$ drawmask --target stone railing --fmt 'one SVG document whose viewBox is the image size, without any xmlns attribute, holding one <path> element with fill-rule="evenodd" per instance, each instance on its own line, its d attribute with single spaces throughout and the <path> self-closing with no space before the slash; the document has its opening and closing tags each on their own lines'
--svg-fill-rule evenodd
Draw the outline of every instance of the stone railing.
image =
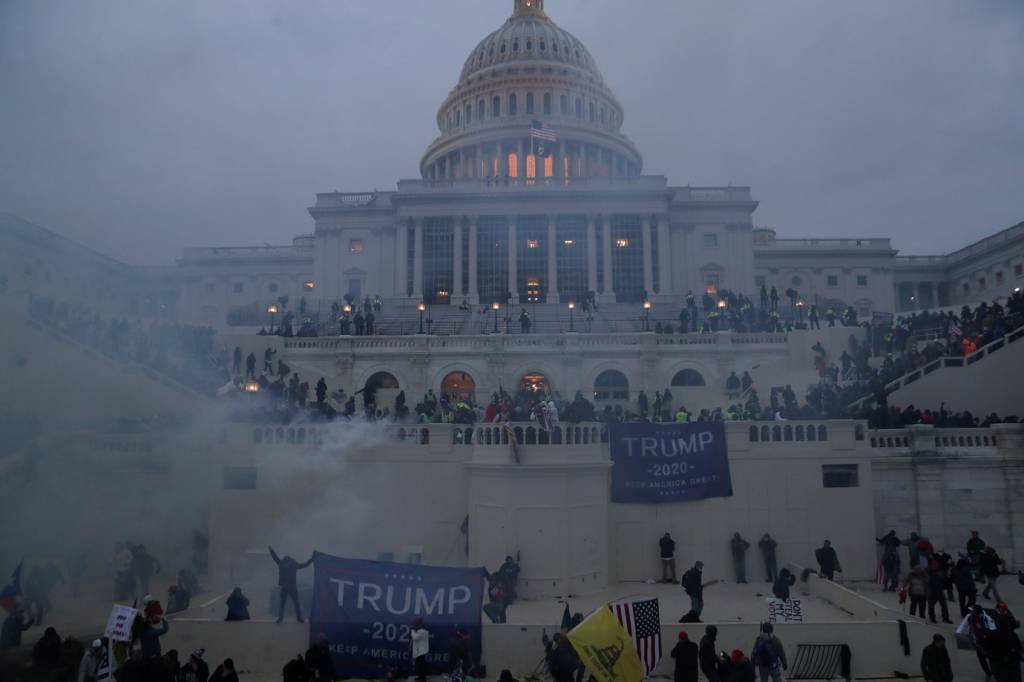
<svg viewBox="0 0 1024 682">
<path fill-rule="evenodd" d="M 407 352 L 412 350 L 441 351 L 446 349 L 497 352 L 541 348 L 635 348 L 639 346 L 693 348 L 740 347 L 744 349 L 759 346 L 779 348 L 789 343 L 786 333 L 742 333 L 720 332 L 716 333 L 660 334 L 637 332 L 633 333 L 552 334 L 488 334 L 453 336 L 418 335 L 392 336 L 340 336 L 284 339 L 284 348 L 290 351 L 327 353 L 364 351 Z"/>
<path fill-rule="evenodd" d="M 810 443 L 825 442 L 829 440 L 829 429 L 826 423 L 808 422 L 785 422 L 781 423 L 751 423 L 747 430 L 747 440 L 751 443 L 805 442 Z M 864 429 L 862 424 L 858 424 L 855 428 L 855 439 L 863 440 Z"/>
<path fill-rule="evenodd" d="M 871 430 L 867 439 L 871 448 L 904 454 L 938 454 L 963 451 L 973 451 L 977 453 L 995 452 L 996 450 L 1017 451 L 1024 442 L 1024 424 L 995 424 L 987 428 L 936 428 L 930 425 L 920 424 L 900 429 Z"/>
</svg>

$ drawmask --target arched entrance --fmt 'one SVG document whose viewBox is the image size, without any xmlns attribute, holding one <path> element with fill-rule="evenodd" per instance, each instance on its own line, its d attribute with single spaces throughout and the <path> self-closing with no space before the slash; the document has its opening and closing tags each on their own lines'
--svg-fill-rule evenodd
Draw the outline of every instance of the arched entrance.
<svg viewBox="0 0 1024 682">
<path fill-rule="evenodd" d="M 595 401 L 616 401 L 629 399 L 629 385 L 628 380 L 622 372 L 615 370 L 606 370 L 599 375 L 595 380 L 594 387 L 594 397 Z"/>
<path fill-rule="evenodd" d="M 519 383 L 518 392 L 534 396 L 543 396 L 550 393 L 550 385 L 545 375 L 538 372 L 531 372 L 523 375 Z"/>
<path fill-rule="evenodd" d="M 701 387 L 706 385 L 705 379 L 701 373 L 693 369 L 683 369 L 676 373 L 673 378 L 671 384 L 674 387 Z"/>
<path fill-rule="evenodd" d="M 449 400 L 461 400 L 472 401 L 475 397 L 475 382 L 473 378 L 470 374 L 459 371 L 448 373 L 441 382 L 441 394 L 449 398 Z"/>
<path fill-rule="evenodd" d="M 377 410 L 382 410 L 386 408 L 393 408 L 395 396 L 402 390 L 396 377 L 388 372 L 382 371 L 375 373 L 368 378 L 362 388 L 362 397 L 364 406 L 371 404 L 375 405 Z"/>
</svg>

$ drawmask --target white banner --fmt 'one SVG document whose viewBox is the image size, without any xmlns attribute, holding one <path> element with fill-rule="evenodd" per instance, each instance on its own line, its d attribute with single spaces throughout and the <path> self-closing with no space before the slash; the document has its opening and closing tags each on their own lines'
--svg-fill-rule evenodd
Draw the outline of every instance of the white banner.
<svg viewBox="0 0 1024 682">
<path fill-rule="evenodd" d="M 138 612 L 136 608 L 120 605 L 114 605 L 111 612 L 106 628 L 103 635 L 112 641 L 127 642 L 131 642 L 131 632 L 133 623 Z"/>
<path fill-rule="evenodd" d="M 776 598 L 767 598 L 766 601 L 768 605 L 768 623 L 798 623 L 803 621 L 801 600 L 797 599 L 788 599 L 784 600 Z"/>
</svg>

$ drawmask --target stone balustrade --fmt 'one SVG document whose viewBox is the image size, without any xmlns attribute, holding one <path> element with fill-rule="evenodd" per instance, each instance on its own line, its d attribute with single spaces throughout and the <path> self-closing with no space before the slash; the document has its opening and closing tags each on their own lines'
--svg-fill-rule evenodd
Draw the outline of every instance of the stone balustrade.
<svg viewBox="0 0 1024 682">
<path fill-rule="evenodd" d="M 965 451 L 980 454 L 994 453 L 998 450 L 1020 451 L 1020 447 L 1024 442 L 1024 424 L 995 424 L 987 428 L 936 428 L 930 425 L 919 424 L 900 429 L 871 430 L 868 439 L 870 447 L 898 454 L 925 455 L 946 454 Z"/>
</svg>

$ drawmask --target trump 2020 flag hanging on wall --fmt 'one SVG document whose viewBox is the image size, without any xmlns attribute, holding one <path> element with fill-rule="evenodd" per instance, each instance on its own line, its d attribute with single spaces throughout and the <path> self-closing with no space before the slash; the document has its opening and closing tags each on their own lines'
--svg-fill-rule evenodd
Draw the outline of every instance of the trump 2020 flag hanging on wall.
<svg viewBox="0 0 1024 682">
<path fill-rule="evenodd" d="M 325 635 L 339 676 L 381 680 L 393 668 L 412 670 L 410 632 L 413 621 L 419 617 L 430 634 L 427 663 L 432 675 L 447 670 L 447 654 L 458 627 L 470 635 L 472 660 L 479 661 L 481 656 L 481 621 L 484 572 L 482 568 L 454 568 L 341 558 L 314 552 L 314 600 L 310 624 L 310 639 Z"/>
<path fill-rule="evenodd" d="M 634 643 L 638 655 L 645 669 L 645 675 L 650 675 L 662 657 L 659 603 L 657 598 L 633 598 L 611 603 L 610 608 Z"/>
<path fill-rule="evenodd" d="M 723 423 L 684 423 L 674 424 L 637 422 L 633 423 L 614 423 L 609 425 L 610 454 L 613 464 L 611 475 L 611 501 L 617 503 L 654 503 L 698 500 L 715 497 L 727 497 L 733 495 L 724 427 Z"/>
</svg>

